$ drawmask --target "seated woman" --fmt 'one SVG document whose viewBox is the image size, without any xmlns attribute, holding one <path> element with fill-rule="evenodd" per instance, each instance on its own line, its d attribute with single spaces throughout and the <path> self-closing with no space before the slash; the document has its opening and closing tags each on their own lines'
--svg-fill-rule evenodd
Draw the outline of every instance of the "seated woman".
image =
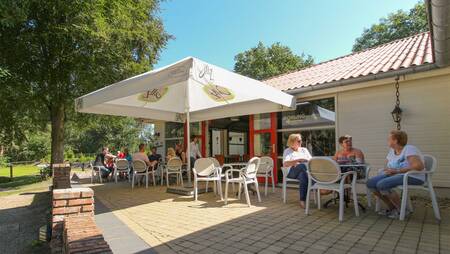
<svg viewBox="0 0 450 254">
<path fill-rule="evenodd" d="M 166 158 L 166 162 L 167 162 L 171 159 L 177 157 L 175 150 L 171 147 L 169 149 L 168 147 Z"/>
<path fill-rule="evenodd" d="M 305 147 L 301 147 L 302 139 L 300 134 L 291 134 L 288 139 L 287 144 L 288 148 L 285 149 L 283 153 L 283 167 L 290 167 L 287 177 L 299 180 L 300 208 L 305 208 L 305 204 L 308 185 L 308 181 L 307 168 L 305 164 L 313 157 Z"/>
<path fill-rule="evenodd" d="M 386 168 L 381 171 L 379 175 L 369 179 L 367 183 L 367 188 L 371 189 L 377 197 L 378 197 L 388 206 L 388 210 L 382 213 L 392 218 L 398 218 L 400 209 L 400 197 L 396 192 L 392 190 L 395 187 L 403 184 L 403 178 L 405 173 L 409 171 L 422 171 L 424 168 L 424 159 L 422 154 L 419 149 L 414 146 L 407 144 L 408 137 L 404 131 L 399 131 L 395 130 L 390 132 L 388 139 L 388 144 L 390 148 L 387 158 Z M 408 179 L 408 184 L 413 185 L 422 185 L 425 180 L 425 174 L 412 174 Z"/>
<path fill-rule="evenodd" d="M 186 152 L 185 154 L 183 144 L 179 143 L 177 145 L 176 143 L 175 152 L 176 156 L 177 156 L 182 160 L 183 164 L 186 164 Z"/>
<path fill-rule="evenodd" d="M 346 136 L 341 136 L 338 140 L 340 145 L 342 149 L 337 151 L 334 156 L 333 159 L 339 163 L 342 162 L 360 163 L 364 163 L 364 155 L 361 150 L 357 149 L 352 146 L 352 137 L 349 135 L 344 135 Z"/>
</svg>

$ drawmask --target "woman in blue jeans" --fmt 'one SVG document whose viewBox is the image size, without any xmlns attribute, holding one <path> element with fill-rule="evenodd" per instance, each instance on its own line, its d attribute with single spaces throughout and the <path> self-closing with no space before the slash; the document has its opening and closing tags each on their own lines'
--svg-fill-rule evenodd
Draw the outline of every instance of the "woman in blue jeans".
<svg viewBox="0 0 450 254">
<path fill-rule="evenodd" d="M 287 144 L 288 148 L 285 149 L 283 155 L 283 167 L 290 167 L 287 177 L 290 178 L 299 180 L 300 207 L 305 208 L 305 204 L 308 185 L 308 181 L 307 168 L 305 164 L 310 160 L 312 156 L 306 148 L 301 147 L 302 139 L 300 134 L 291 134 L 288 139 Z"/>
<path fill-rule="evenodd" d="M 391 190 L 399 185 L 403 185 L 403 178 L 405 173 L 409 171 L 420 171 L 424 169 L 424 159 L 420 150 L 413 146 L 407 144 L 408 138 L 406 132 L 394 130 L 389 133 L 388 144 L 390 148 L 387 158 L 386 168 L 381 171 L 380 174 L 369 179 L 367 183 L 367 188 L 371 189 L 375 195 L 381 199 L 388 207 L 387 211 L 381 212 L 392 218 L 398 218 L 400 209 L 400 196 L 394 191 Z M 425 174 L 411 174 L 408 178 L 408 185 L 422 185 L 425 180 Z"/>
</svg>

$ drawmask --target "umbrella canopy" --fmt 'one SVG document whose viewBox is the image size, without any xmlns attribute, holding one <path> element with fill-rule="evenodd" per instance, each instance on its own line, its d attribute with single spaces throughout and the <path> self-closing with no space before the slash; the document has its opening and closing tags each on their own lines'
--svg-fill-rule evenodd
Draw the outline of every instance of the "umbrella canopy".
<svg viewBox="0 0 450 254">
<path fill-rule="evenodd" d="M 244 115 L 282 111 L 295 109 L 295 100 L 292 96 L 261 82 L 235 73 L 192 57 L 188 57 L 168 66 L 138 75 L 103 88 L 80 97 L 75 100 L 75 105 L 78 112 L 99 114 L 114 115 L 178 122 L 192 122 Z M 189 125 L 187 125 L 187 137 L 189 137 Z M 187 145 L 187 155 L 190 149 Z"/>
<path fill-rule="evenodd" d="M 132 77 L 77 98 L 75 103 L 77 112 L 125 116 L 177 122 L 186 122 L 186 112 L 190 112 L 190 122 L 202 121 L 235 116 L 295 109 L 294 97 L 261 82 L 235 73 L 191 57 L 189 57 L 170 65 Z"/>
</svg>

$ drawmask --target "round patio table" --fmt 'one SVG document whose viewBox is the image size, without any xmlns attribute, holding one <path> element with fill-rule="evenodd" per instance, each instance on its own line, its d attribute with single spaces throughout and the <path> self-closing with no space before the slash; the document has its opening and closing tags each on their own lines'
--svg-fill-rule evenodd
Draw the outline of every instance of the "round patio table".
<svg viewBox="0 0 450 254">
<path fill-rule="evenodd" d="M 344 173 L 350 171 L 356 171 L 357 173 L 357 180 L 364 179 L 365 179 L 366 169 L 368 165 L 366 164 L 354 163 L 351 163 L 347 164 L 339 164 L 340 170 L 341 168 L 341 173 Z M 351 200 L 348 189 L 346 189 L 344 193 L 344 200 L 347 208 Z M 332 201 L 335 205 L 336 204 L 340 197 L 338 196 L 335 198 L 333 198 L 324 203 L 324 207 L 327 208 L 327 207 Z M 366 211 L 366 207 L 364 206 L 359 202 L 358 201 L 358 205 L 364 213 Z"/>
</svg>

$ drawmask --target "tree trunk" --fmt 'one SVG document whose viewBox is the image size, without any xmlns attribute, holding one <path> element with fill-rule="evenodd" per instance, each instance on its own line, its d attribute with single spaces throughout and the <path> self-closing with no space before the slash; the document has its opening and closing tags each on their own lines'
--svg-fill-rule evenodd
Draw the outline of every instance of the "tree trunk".
<svg viewBox="0 0 450 254">
<path fill-rule="evenodd" d="M 52 105 L 51 110 L 51 164 L 62 163 L 64 162 L 64 127 L 65 109 L 64 104 L 56 104 Z"/>
</svg>

